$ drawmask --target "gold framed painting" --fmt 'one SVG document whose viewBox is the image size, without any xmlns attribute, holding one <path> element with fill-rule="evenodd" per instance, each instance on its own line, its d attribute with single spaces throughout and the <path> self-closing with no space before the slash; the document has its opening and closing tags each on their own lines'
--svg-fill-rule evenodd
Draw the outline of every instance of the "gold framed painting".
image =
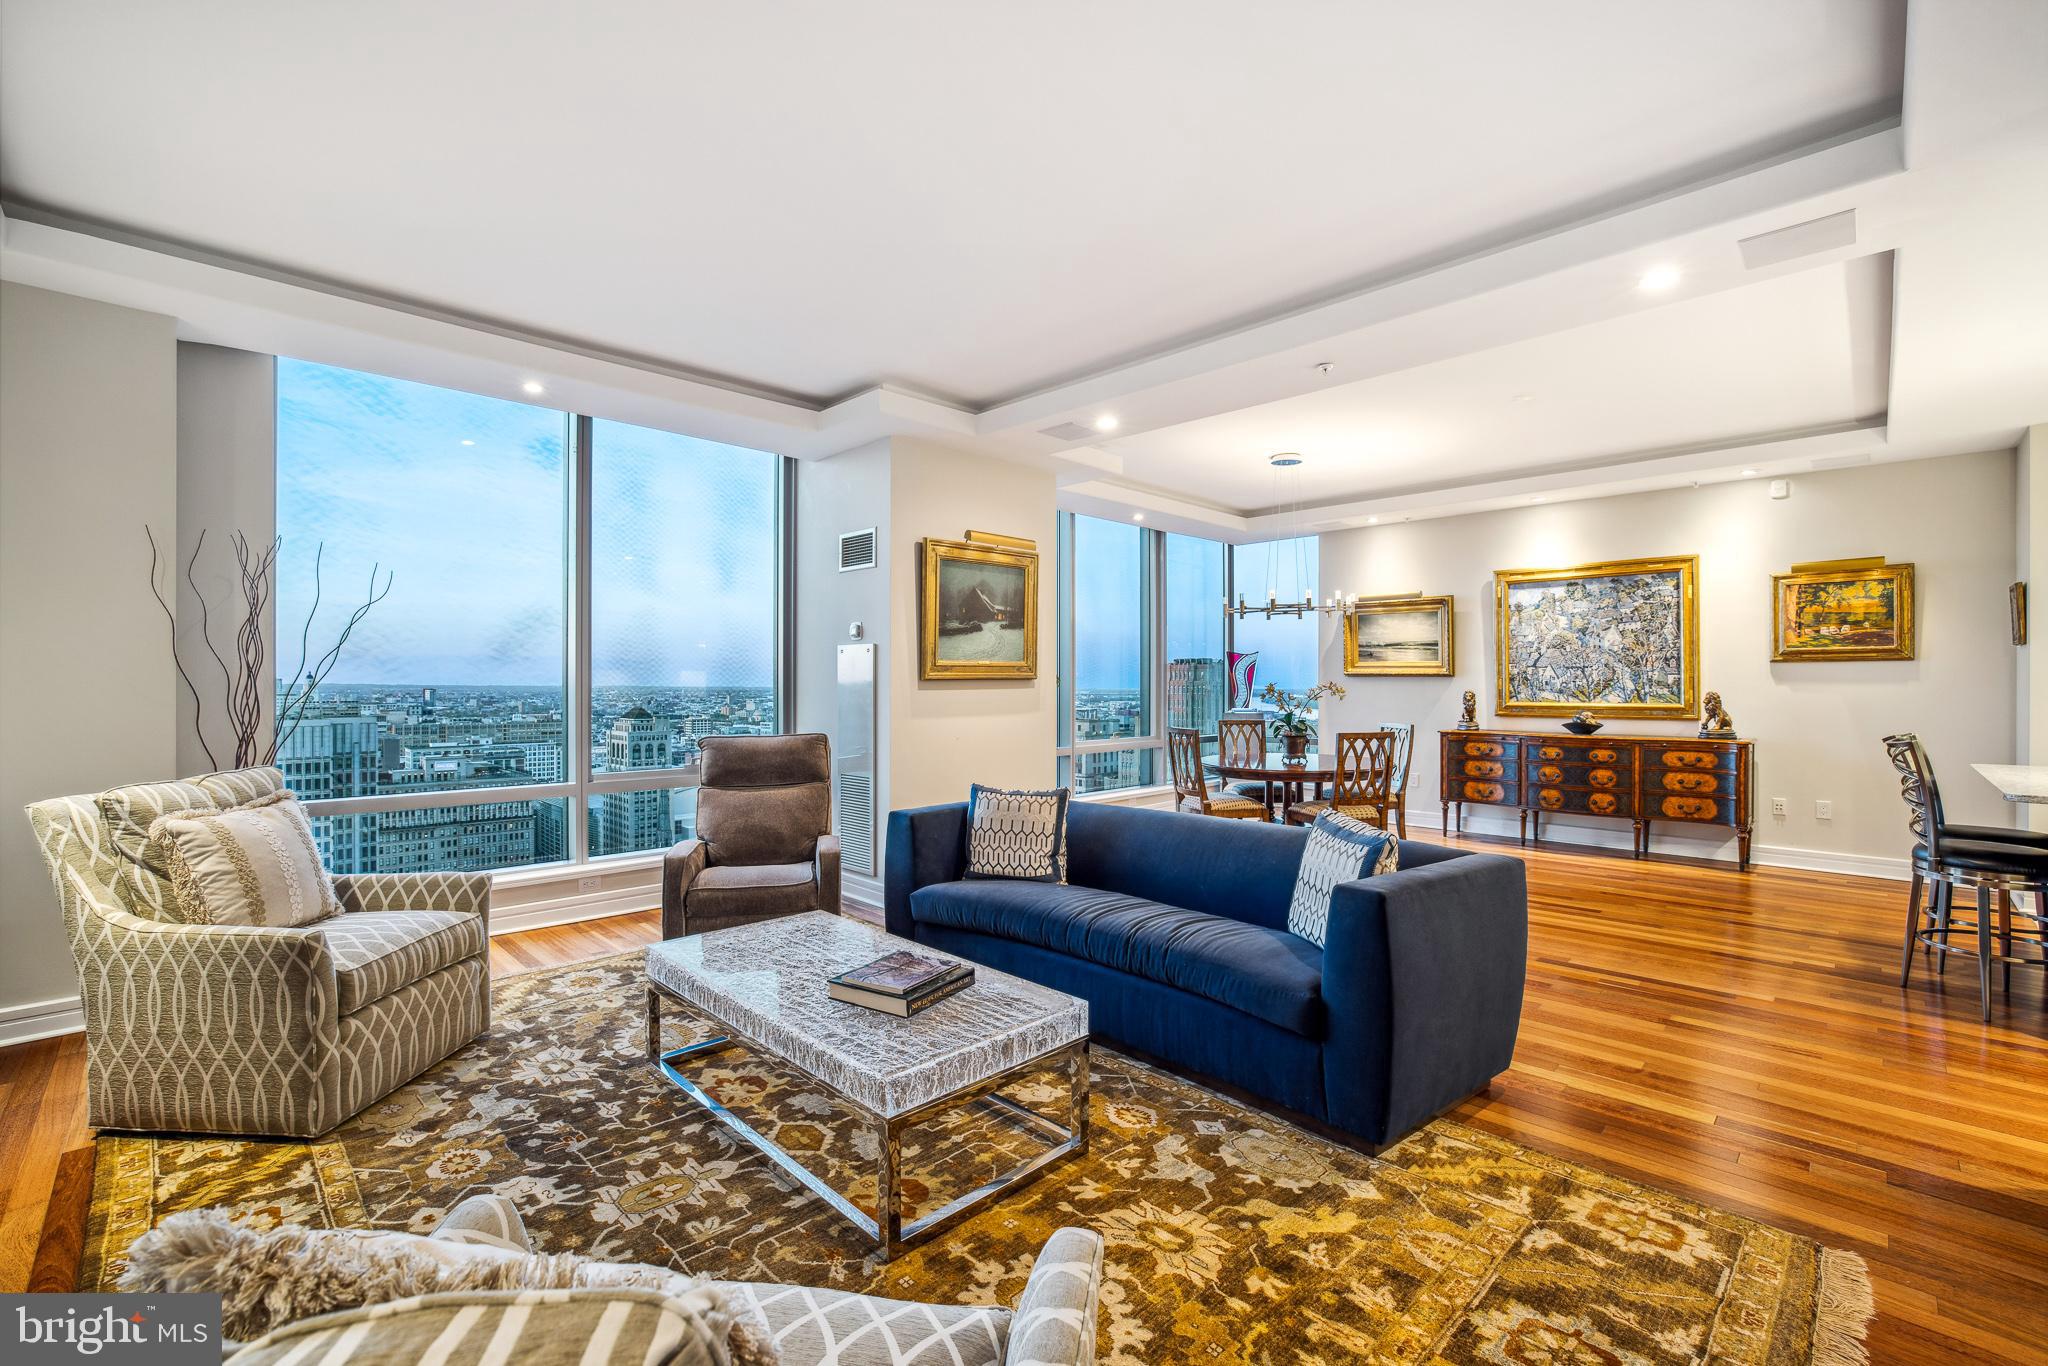
<svg viewBox="0 0 2048 1366">
<path fill-rule="evenodd" d="M 1913 660 L 1916 654 L 1913 564 L 1881 564 L 1791 572 L 1773 576 L 1773 662 Z"/>
<path fill-rule="evenodd" d="M 1700 715 L 1697 556 L 1677 556 L 1603 562 L 1560 569 L 1520 569 L 1495 571 L 1497 713 L 1505 715 L 1570 716 L 1584 709 L 1609 718 L 1686 719 Z"/>
<path fill-rule="evenodd" d="M 1383 676 L 1451 676 L 1454 672 L 1454 598 L 1448 595 L 1437 597 L 1418 596 L 1363 598 L 1353 603 L 1343 616 L 1344 672 L 1348 675 Z"/>
<path fill-rule="evenodd" d="M 1036 550 L 1019 545 L 926 538 L 921 544 L 920 589 L 920 674 L 923 679 L 1032 679 L 1037 677 L 1038 633 L 1038 556 Z"/>
</svg>

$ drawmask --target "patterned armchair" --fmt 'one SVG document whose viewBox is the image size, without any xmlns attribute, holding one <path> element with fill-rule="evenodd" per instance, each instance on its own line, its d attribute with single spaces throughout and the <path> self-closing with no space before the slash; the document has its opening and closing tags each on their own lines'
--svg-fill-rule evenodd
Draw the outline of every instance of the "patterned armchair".
<svg viewBox="0 0 2048 1366">
<path fill-rule="evenodd" d="M 324 1133 L 479 1035 L 489 1022 L 488 874 L 451 873 L 343 875 L 334 879 L 343 914 L 300 927 L 184 924 L 169 915 L 168 883 L 146 854 L 146 830 L 154 817 L 176 810 L 223 809 L 284 786 L 276 769 L 250 769 L 32 803 L 27 813 L 53 877 L 80 983 L 87 1043 L 89 1123 L 100 1128 L 309 1137 Z"/>
</svg>

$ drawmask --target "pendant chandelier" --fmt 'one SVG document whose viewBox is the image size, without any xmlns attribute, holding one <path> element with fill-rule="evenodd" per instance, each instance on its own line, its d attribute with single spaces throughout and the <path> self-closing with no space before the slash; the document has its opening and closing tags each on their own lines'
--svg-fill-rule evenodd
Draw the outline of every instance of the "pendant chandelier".
<svg viewBox="0 0 2048 1366">
<path fill-rule="evenodd" d="M 1339 592 L 1328 595 L 1322 605 L 1315 602 L 1313 587 L 1308 586 L 1307 554 L 1302 526 L 1303 512 L 1299 484 L 1302 457 L 1296 452 L 1279 452 L 1266 458 L 1273 477 L 1273 506 L 1280 511 L 1286 531 L 1284 538 L 1267 544 L 1268 555 L 1265 602 L 1258 604 L 1248 603 L 1241 589 L 1236 603 L 1225 602 L 1226 613 L 1239 619 L 1250 616 L 1302 618 L 1312 614 L 1343 614 L 1357 601 L 1357 595 Z M 1294 582 L 1302 586 L 1302 598 L 1283 602 L 1276 595 L 1282 544 L 1291 547 L 1294 558 Z"/>
</svg>

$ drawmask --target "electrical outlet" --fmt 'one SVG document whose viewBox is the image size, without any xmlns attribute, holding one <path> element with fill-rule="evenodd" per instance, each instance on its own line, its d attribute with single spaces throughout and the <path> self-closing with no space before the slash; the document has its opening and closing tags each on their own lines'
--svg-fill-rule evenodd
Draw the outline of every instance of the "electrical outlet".
<svg viewBox="0 0 2048 1366">
<path fill-rule="evenodd" d="M 601 875 L 589 875 L 580 877 L 578 881 L 578 893 L 595 893 L 601 890 Z"/>
<path fill-rule="evenodd" d="M 1784 797 L 1772 797 L 1771 802 L 1771 815 L 1782 818 L 1788 814 L 1788 799 Z"/>
<path fill-rule="evenodd" d="M 1823 799 L 1815 801 L 1815 817 L 1819 820 L 1832 820 L 1832 801 Z"/>
</svg>

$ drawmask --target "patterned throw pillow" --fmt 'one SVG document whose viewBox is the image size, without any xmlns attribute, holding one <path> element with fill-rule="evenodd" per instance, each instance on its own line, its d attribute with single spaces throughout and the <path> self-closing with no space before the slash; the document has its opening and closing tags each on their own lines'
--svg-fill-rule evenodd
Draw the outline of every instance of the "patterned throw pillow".
<svg viewBox="0 0 2048 1366">
<path fill-rule="evenodd" d="M 1229 709 L 1236 710 L 1251 707 L 1258 651 L 1243 653 L 1234 652 L 1228 655 L 1231 681 Z"/>
<path fill-rule="evenodd" d="M 168 920 L 177 917 L 167 870 L 149 838 L 154 821 L 168 813 L 213 810 L 219 803 L 196 779 L 122 786 L 98 794 L 94 803 L 122 865 L 113 886 L 123 910 L 146 919 Z"/>
<path fill-rule="evenodd" d="M 331 879 L 323 868 L 308 820 L 291 792 L 281 791 L 229 811 L 201 810 L 163 815 L 150 826 L 150 847 L 167 871 L 174 896 L 165 916 L 188 923 L 287 926 L 305 926 L 341 912 Z"/>
<path fill-rule="evenodd" d="M 1328 810 L 1317 817 L 1310 829 L 1286 923 L 1288 931 L 1321 947 L 1325 944 L 1333 889 L 1339 883 L 1396 871 L 1398 864 L 1398 843 L 1391 834 L 1355 819 Z"/>
<path fill-rule="evenodd" d="M 976 784 L 971 789 L 968 813 L 968 862 L 964 877 L 1039 881 L 1065 884 L 1067 880 L 1066 813 L 1071 791 L 1065 788 L 1042 791 L 992 789 Z"/>
</svg>

